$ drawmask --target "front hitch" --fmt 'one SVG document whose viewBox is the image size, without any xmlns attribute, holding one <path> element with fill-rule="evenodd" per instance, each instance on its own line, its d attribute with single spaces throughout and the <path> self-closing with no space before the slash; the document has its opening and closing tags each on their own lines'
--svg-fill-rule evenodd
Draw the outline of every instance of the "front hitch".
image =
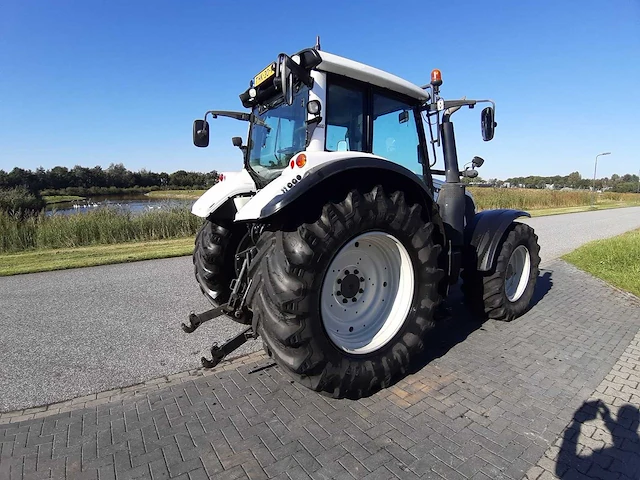
<svg viewBox="0 0 640 480">
<path fill-rule="evenodd" d="M 199 326 L 208 321 L 225 314 L 229 314 L 233 312 L 233 308 L 227 303 L 199 314 L 191 312 L 189 316 L 189 326 L 182 322 L 181 327 L 185 333 L 193 333 Z"/>
<path fill-rule="evenodd" d="M 220 346 L 215 342 L 211 348 L 211 353 L 212 359 L 210 360 L 204 357 L 201 358 L 202 365 L 206 368 L 213 368 L 219 364 L 226 356 L 240 347 L 248 340 L 256 337 L 252 327 L 248 327 L 233 337 L 227 340 Z"/>
<path fill-rule="evenodd" d="M 188 318 L 189 324 L 182 323 L 181 328 L 186 333 L 192 333 L 204 323 L 208 321 L 226 314 L 231 315 L 238 319 L 246 314 L 246 300 L 252 281 L 247 279 L 250 262 L 257 248 L 253 247 L 238 254 L 238 256 L 244 256 L 242 267 L 237 279 L 231 281 L 231 293 L 228 302 L 199 314 L 191 312 Z M 226 341 L 220 346 L 215 342 L 211 348 L 212 359 L 201 358 L 202 365 L 206 368 L 212 368 L 219 364 L 226 356 L 244 344 L 248 339 L 257 338 L 257 327 L 255 319 L 251 326 Z"/>
</svg>

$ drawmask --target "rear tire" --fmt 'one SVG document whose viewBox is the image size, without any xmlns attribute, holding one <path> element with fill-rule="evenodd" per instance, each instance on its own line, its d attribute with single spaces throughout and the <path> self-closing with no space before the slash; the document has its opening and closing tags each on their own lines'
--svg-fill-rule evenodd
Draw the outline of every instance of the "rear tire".
<svg viewBox="0 0 640 480">
<path fill-rule="evenodd" d="M 439 232 L 433 223 L 423 221 L 421 205 L 407 205 L 402 192 L 386 195 L 379 185 L 366 194 L 353 190 L 338 204 L 326 203 L 314 223 L 295 222 L 290 226 L 272 226 L 265 229 L 258 242 L 258 251 L 249 276 L 260 285 L 249 302 L 267 350 L 281 367 L 306 387 L 333 396 L 359 398 L 389 385 L 396 376 L 405 374 L 413 359 L 423 351 L 423 337 L 434 325 L 434 312 L 441 300 L 439 285 L 444 275 Z M 333 318 L 326 312 L 343 307 L 349 307 L 349 313 Z M 344 329 L 328 335 L 327 328 L 339 328 L 344 323 Z M 384 289 L 391 292 L 384 303 Z M 376 279 L 389 281 L 374 285 Z M 394 274 L 385 274 L 384 266 Z M 377 326 L 367 328 L 367 321 Z"/>
<path fill-rule="evenodd" d="M 196 237 L 193 258 L 195 276 L 202 292 L 213 305 L 217 306 L 228 301 L 230 293 L 230 282 L 238 276 L 240 266 L 235 257 L 237 253 L 243 249 L 248 239 L 248 232 L 246 226 L 222 221 L 218 224 L 207 219 L 198 232 Z"/>
<path fill-rule="evenodd" d="M 466 302 L 474 312 L 482 318 L 489 318 L 509 322 L 525 313 L 528 309 L 533 296 L 538 275 L 540 262 L 538 238 L 531 226 L 521 223 L 513 223 L 511 227 L 507 232 L 499 248 L 495 267 L 489 272 L 478 272 L 474 265 L 467 266 L 463 272 L 463 290 Z"/>
</svg>

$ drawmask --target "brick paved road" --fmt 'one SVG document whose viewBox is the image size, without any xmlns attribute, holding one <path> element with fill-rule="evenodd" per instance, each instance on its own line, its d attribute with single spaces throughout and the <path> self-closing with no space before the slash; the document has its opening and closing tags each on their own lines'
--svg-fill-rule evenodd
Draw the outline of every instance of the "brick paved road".
<svg viewBox="0 0 640 480">
<path fill-rule="evenodd" d="M 575 414 L 572 421 L 536 465 L 527 472 L 527 479 L 579 478 L 583 475 L 596 478 L 640 479 L 640 414 L 638 408 L 640 404 L 640 331 L 593 394 Z"/>
<path fill-rule="evenodd" d="M 430 353 L 415 372 L 388 389 L 360 401 L 326 399 L 293 383 L 263 355 L 257 354 L 215 370 L 188 372 L 142 385 L 91 396 L 45 408 L 0 415 L 0 479 L 70 478 L 75 479 L 179 478 L 183 479 L 340 478 L 471 478 L 476 479 L 525 478 L 639 478 L 640 450 L 637 415 L 640 368 L 639 346 L 640 308 L 638 301 L 559 261 L 549 265 L 541 280 L 537 305 L 525 316 L 509 324 L 490 322 L 480 325 L 467 318 L 455 303 L 456 316 L 443 324 L 430 343 Z"/>
</svg>

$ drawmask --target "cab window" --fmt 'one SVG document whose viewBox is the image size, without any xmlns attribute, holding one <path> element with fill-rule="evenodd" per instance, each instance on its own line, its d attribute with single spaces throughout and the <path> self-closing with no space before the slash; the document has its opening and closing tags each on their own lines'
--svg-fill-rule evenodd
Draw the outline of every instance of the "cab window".
<svg viewBox="0 0 640 480">
<path fill-rule="evenodd" d="M 401 101 L 379 94 L 373 94 L 373 140 L 372 153 L 404 166 L 412 171 L 416 169 L 419 163 L 419 139 L 414 111 L 414 107 Z"/>
<path fill-rule="evenodd" d="M 329 84 L 327 91 L 327 101 L 328 105 L 326 123 L 326 151 L 364 151 L 364 104 L 365 96 L 362 90 L 337 84 Z"/>
</svg>

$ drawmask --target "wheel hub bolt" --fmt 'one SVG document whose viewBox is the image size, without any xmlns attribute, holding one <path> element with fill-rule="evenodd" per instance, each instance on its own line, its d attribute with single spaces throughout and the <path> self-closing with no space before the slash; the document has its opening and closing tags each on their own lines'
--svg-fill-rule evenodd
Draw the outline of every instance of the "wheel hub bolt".
<svg viewBox="0 0 640 480">
<path fill-rule="evenodd" d="M 353 303 L 357 303 L 364 291 L 364 283 L 365 279 L 357 268 L 352 270 L 345 270 L 340 274 L 341 278 L 336 278 L 336 283 L 335 296 L 340 298 L 336 298 L 337 301 L 346 304 L 350 298 Z"/>
</svg>

